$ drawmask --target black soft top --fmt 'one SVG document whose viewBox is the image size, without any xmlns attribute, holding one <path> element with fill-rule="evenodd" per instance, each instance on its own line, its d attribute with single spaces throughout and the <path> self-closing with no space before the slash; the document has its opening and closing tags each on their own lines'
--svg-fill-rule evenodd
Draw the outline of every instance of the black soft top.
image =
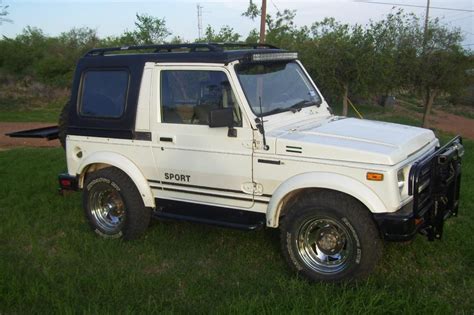
<svg viewBox="0 0 474 315">
<path fill-rule="evenodd" d="M 183 63 L 213 63 L 226 64 L 237 60 L 246 61 L 256 54 L 279 53 L 286 51 L 267 44 L 223 43 L 197 43 L 190 44 L 131 46 L 93 49 L 88 52 L 80 59 L 76 68 L 72 89 L 70 107 L 68 118 L 68 134 L 77 135 L 127 139 L 137 139 L 134 130 L 136 111 L 141 80 L 145 63 L 150 62 L 162 63 L 166 62 Z M 84 73 L 91 70 L 112 70 L 119 69 L 126 70 L 129 74 L 129 85 L 126 100 L 125 113 L 119 119 L 107 119 L 84 117 L 79 114 L 79 102 L 81 91 L 81 79 Z"/>
</svg>

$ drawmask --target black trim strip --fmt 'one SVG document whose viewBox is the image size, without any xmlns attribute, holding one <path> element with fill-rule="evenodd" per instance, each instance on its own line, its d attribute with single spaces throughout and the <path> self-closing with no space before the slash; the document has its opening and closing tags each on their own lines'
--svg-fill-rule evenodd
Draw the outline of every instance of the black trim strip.
<svg viewBox="0 0 474 315">
<path fill-rule="evenodd" d="M 286 152 L 293 153 L 302 153 L 302 151 L 290 150 L 286 150 Z"/>
<path fill-rule="evenodd" d="M 302 147 L 290 146 L 286 146 L 286 148 L 293 149 L 302 150 Z"/>
<path fill-rule="evenodd" d="M 246 198 L 229 196 L 225 196 L 216 194 L 200 192 L 190 191 L 175 189 L 171 188 L 167 188 L 163 187 L 162 189 L 166 191 L 171 191 L 185 193 L 195 194 L 208 196 L 224 198 L 225 199 L 229 199 L 245 201 L 253 201 L 253 199 L 251 198 Z"/>
<path fill-rule="evenodd" d="M 161 184 L 166 185 L 178 186 L 191 188 L 204 189 L 214 190 L 219 191 L 236 193 L 240 193 L 244 194 L 244 192 L 239 190 L 234 190 L 219 188 L 205 186 L 201 186 L 185 184 L 170 182 L 161 182 Z"/>
<path fill-rule="evenodd" d="M 253 201 L 256 203 L 270 204 L 269 203 L 268 201 L 258 200 L 250 198 L 246 198 L 229 196 L 214 194 L 210 193 L 200 192 L 190 191 L 177 189 L 161 187 L 150 186 L 151 188 L 160 190 L 177 192 L 184 193 L 188 193 L 192 194 L 209 196 L 213 197 L 217 197 L 226 199 L 230 199 L 244 201 Z"/>
<path fill-rule="evenodd" d="M 226 192 L 236 193 L 245 194 L 244 192 L 240 191 L 227 189 L 219 188 L 204 186 L 193 185 L 177 183 L 168 182 L 164 182 L 155 180 L 148 180 L 148 182 L 150 182 L 163 185 L 178 186 L 189 188 L 204 189 L 219 191 Z M 260 195 L 255 195 L 258 197 L 267 197 L 271 199 L 272 195 L 267 194 L 264 194 Z M 151 188 L 160 189 L 166 189 L 163 187 L 154 186 L 150 185 Z"/>
<path fill-rule="evenodd" d="M 262 159 L 258 159 L 258 163 L 263 163 L 277 165 L 281 165 L 281 161 L 279 160 L 272 160 Z"/>
</svg>

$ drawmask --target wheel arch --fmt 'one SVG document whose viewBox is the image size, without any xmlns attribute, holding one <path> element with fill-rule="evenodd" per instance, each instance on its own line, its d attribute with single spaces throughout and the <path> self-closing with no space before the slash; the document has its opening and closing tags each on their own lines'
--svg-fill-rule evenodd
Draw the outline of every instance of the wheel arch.
<svg viewBox="0 0 474 315">
<path fill-rule="evenodd" d="M 124 172 L 133 182 L 137 188 L 143 200 L 145 206 L 153 208 L 155 207 L 155 201 L 147 180 L 138 167 L 131 161 L 122 155 L 111 152 L 95 152 L 83 161 L 78 168 L 76 173 L 79 175 L 78 182 L 79 187 L 82 188 L 83 186 L 86 174 L 97 170 L 109 167 L 114 167 Z"/>
<path fill-rule="evenodd" d="M 279 185 L 273 194 L 268 206 L 266 214 L 266 226 L 276 228 L 279 226 L 279 222 L 282 212 L 286 205 L 290 203 L 298 195 L 309 189 L 325 189 L 342 193 L 354 198 L 361 203 L 372 213 L 386 212 L 386 207 L 383 202 L 369 187 L 358 181 L 350 177 L 340 174 L 321 172 L 312 172 L 294 176 Z"/>
</svg>

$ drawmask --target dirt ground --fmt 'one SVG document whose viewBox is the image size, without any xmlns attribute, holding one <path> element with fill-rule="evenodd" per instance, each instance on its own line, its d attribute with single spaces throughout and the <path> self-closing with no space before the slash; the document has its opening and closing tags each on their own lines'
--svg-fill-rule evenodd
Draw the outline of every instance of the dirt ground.
<svg viewBox="0 0 474 315">
<path fill-rule="evenodd" d="M 56 147 L 60 146 L 59 140 L 54 140 L 50 141 L 43 139 L 11 138 L 5 135 L 6 133 L 23 130 L 50 126 L 55 124 L 49 123 L 20 123 L 0 122 L 0 151 L 14 147 Z M 448 133 L 459 134 L 468 139 L 474 139 L 474 119 L 467 118 L 438 110 L 436 110 L 430 121 L 430 126 Z"/>
<path fill-rule="evenodd" d="M 54 125 L 54 123 L 20 123 L 0 122 L 0 149 L 6 149 L 14 147 L 56 147 L 61 145 L 58 140 L 49 141 L 45 139 L 14 138 L 11 138 L 5 135 L 7 133 L 29 129 L 39 128 L 46 127 Z"/>
<path fill-rule="evenodd" d="M 453 134 L 460 135 L 464 138 L 474 140 L 474 119 L 472 119 L 457 115 L 446 112 L 438 109 L 432 111 L 429 120 L 429 124 L 428 128 L 434 128 L 441 131 Z M 402 115 L 406 115 L 415 116 L 417 120 L 422 121 L 423 114 L 413 111 L 412 111 L 400 106 L 395 107 L 395 111 L 399 111 Z"/>
<path fill-rule="evenodd" d="M 474 139 L 474 119 L 471 119 L 442 111 L 438 110 L 434 110 L 435 114 L 430 118 L 430 122 L 431 126 L 442 131 L 454 134 L 459 134 L 465 138 L 470 139 Z"/>
</svg>

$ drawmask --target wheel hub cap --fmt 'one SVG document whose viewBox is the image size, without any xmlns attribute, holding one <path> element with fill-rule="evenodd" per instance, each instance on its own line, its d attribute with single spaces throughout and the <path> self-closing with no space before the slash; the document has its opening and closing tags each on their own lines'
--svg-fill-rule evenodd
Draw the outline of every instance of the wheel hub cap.
<svg viewBox="0 0 474 315">
<path fill-rule="evenodd" d="M 342 250 L 344 243 L 340 234 L 335 230 L 331 228 L 323 228 L 319 234 L 319 237 L 316 242 L 319 248 L 324 254 L 329 255 L 333 255 L 340 252 Z"/>
<path fill-rule="evenodd" d="M 125 217 L 125 206 L 121 196 L 113 187 L 107 187 L 105 190 L 104 187 L 94 187 L 90 193 L 90 197 L 89 198 L 91 213 L 96 223 L 101 229 L 107 233 L 115 233 L 120 229 Z"/>
<path fill-rule="evenodd" d="M 314 218 L 303 223 L 298 233 L 297 243 L 298 253 L 300 257 L 307 266 L 318 273 L 329 274 L 340 272 L 346 268 L 349 264 L 350 257 L 354 250 L 353 242 L 347 227 L 338 221 L 330 218 Z"/>
</svg>

